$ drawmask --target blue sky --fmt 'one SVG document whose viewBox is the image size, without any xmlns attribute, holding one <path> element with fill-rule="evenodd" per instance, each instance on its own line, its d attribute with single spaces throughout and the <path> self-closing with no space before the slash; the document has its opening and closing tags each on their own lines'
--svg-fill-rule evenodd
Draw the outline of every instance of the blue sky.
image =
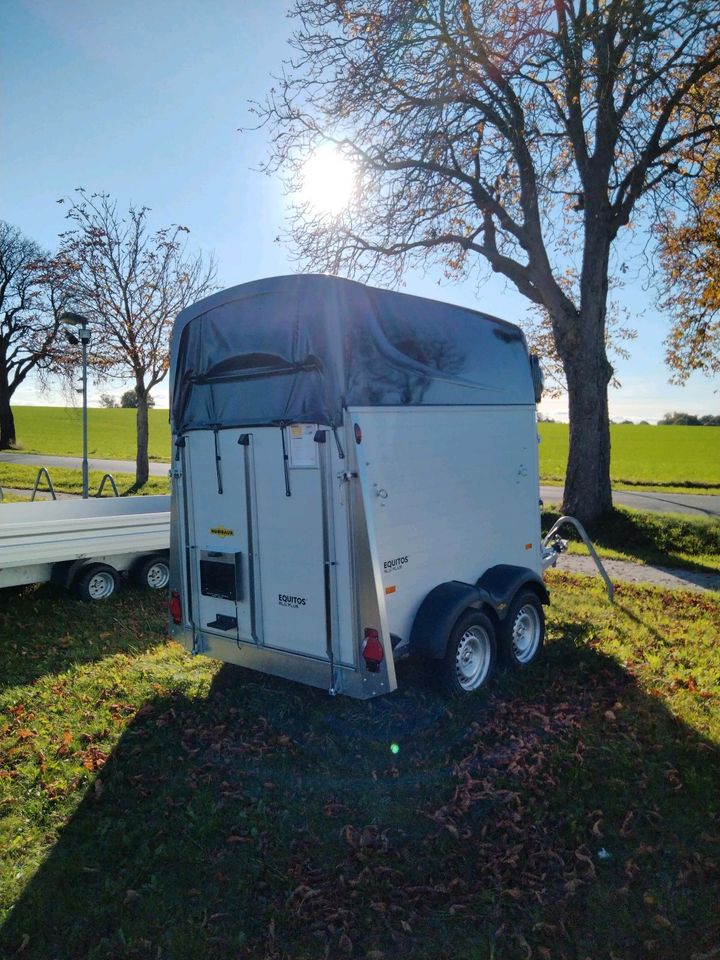
<svg viewBox="0 0 720 960">
<path fill-rule="evenodd" d="M 247 100 L 262 97 L 288 50 L 286 42 L 292 28 L 285 0 L 183 0 L 125 0 L 123 4 L 100 0 L 4 0 L 0 50 L 2 70 L 0 178 L 2 197 L 1 216 L 50 249 L 65 226 L 63 206 L 55 202 L 78 186 L 111 193 L 123 207 L 132 202 L 151 207 L 156 226 L 177 222 L 189 226 L 193 244 L 216 253 L 221 287 L 298 269 L 276 237 L 282 232 L 287 202 L 280 183 L 253 170 L 268 148 L 264 131 L 240 133 L 237 128 L 251 124 Z M 617 363 L 622 389 L 610 391 L 611 417 L 654 420 L 673 408 L 696 413 L 718 412 L 718 383 L 695 375 L 684 388 L 669 386 L 662 345 L 668 320 L 658 315 L 653 296 L 638 278 L 629 282 L 620 295 L 638 332 L 630 360 Z M 476 282 L 438 284 L 438 273 L 408 273 L 404 290 L 485 310 L 516 322 L 527 317 L 527 302 L 495 276 L 478 291 Z M 65 403 L 58 389 L 43 396 L 33 382 L 16 394 L 16 403 Z M 543 411 L 566 417 L 567 403 L 562 398 L 543 402 Z M 166 404 L 166 384 L 157 390 L 158 404 Z"/>
</svg>

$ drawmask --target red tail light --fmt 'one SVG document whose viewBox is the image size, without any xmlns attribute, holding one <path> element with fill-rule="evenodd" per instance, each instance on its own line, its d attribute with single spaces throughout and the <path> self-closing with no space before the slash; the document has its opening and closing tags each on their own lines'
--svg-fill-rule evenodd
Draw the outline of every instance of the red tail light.
<svg viewBox="0 0 720 960">
<path fill-rule="evenodd" d="M 172 591 L 169 603 L 169 609 L 170 615 L 174 623 L 178 625 L 182 623 L 182 607 L 180 595 L 178 591 Z"/>
<path fill-rule="evenodd" d="M 384 657 L 384 650 L 377 630 L 373 628 L 366 628 L 364 632 L 364 638 L 361 651 L 366 667 L 369 672 L 379 672 L 379 667 Z"/>
</svg>

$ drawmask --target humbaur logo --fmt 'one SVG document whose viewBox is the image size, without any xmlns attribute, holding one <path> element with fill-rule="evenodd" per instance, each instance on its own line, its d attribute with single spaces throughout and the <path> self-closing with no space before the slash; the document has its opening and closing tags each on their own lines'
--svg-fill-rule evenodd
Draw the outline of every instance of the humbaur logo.
<svg viewBox="0 0 720 960">
<path fill-rule="evenodd" d="M 278 598 L 279 605 L 298 609 L 302 606 L 306 606 L 306 598 L 302 597 L 294 596 L 279 593 Z"/>
<path fill-rule="evenodd" d="M 387 561 L 385 561 L 383 565 L 384 572 L 389 572 L 398 570 L 408 563 L 408 555 L 400 557 Z"/>
<path fill-rule="evenodd" d="M 210 534 L 224 538 L 225 537 L 229 537 L 234 535 L 234 530 L 226 528 L 223 526 L 218 526 L 210 529 Z"/>
</svg>

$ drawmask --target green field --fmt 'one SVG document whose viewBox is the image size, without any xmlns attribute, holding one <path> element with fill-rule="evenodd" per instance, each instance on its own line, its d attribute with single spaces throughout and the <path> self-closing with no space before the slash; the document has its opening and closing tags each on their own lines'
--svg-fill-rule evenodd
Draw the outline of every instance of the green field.
<svg viewBox="0 0 720 960">
<path fill-rule="evenodd" d="M 48 586 L 14 591 L 0 611 L 0 909 L 0 956 L 30 960 L 163 960 L 314 960 L 318 958 L 494 960 L 616 958 L 671 960 L 717 957 L 720 839 L 720 696 L 717 681 L 718 597 L 619 586 L 614 607 L 606 603 L 600 582 L 551 573 L 548 642 L 544 659 L 518 677 L 503 675 L 475 700 L 447 702 L 416 667 L 400 670 L 400 690 L 376 701 L 354 701 L 189 655 L 164 637 L 164 600 L 128 589 L 105 604 L 88 607 Z"/>
<path fill-rule="evenodd" d="M 611 425 L 611 477 L 615 485 L 678 487 L 717 487 L 720 491 L 720 428 L 714 427 L 657 426 L 639 425 Z M 539 426 L 542 440 L 540 446 L 541 475 L 542 479 L 563 482 L 568 450 L 568 428 L 566 424 L 542 422 Z"/>
<path fill-rule="evenodd" d="M 611 474 L 615 486 L 672 488 L 711 492 L 720 488 L 720 427 L 661 427 L 641 425 L 612 425 L 611 430 L 612 451 Z M 27 453 L 78 456 L 81 449 L 81 412 L 77 409 L 45 407 L 16 407 L 15 412 L 19 446 Z M 89 414 L 89 456 L 122 459 L 135 459 L 135 410 L 90 409 Z M 539 427 L 542 440 L 540 447 L 541 478 L 545 481 L 561 483 L 564 479 L 568 440 L 568 425 L 556 423 L 541 423 Z M 152 459 L 169 460 L 170 442 L 167 410 L 150 410 L 150 455 Z"/>
<path fill-rule="evenodd" d="M 82 414 L 80 408 L 18 406 L 13 408 L 19 448 L 22 452 L 64 456 L 82 456 Z M 93 409 L 88 410 L 88 452 L 90 457 L 134 460 L 136 455 L 136 411 L 132 409 Z M 151 409 L 149 413 L 149 455 L 152 460 L 168 460 L 170 447 L 169 414 L 167 409 Z"/>
</svg>

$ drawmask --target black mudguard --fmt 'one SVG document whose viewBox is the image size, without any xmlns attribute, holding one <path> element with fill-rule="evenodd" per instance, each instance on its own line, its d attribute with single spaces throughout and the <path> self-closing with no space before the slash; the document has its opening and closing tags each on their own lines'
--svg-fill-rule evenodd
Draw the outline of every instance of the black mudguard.
<svg viewBox="0 0 720 960">
<path fill-rule="evenodd" d="M 444 656 L 450 632 L 461 615 L 469 608 L 481 609 L 489 600 L 487 592 L 480 587 L 458 581 L 449 581 L 436 586 L 423 600 L 416 615 L 411 632 L 409 644 L 410 654 L 427 659 L 440 659 Z"/>
<path fill-rule="evenodd" d="M 444 656 L 451 631 L 462 614 L 469 609 L 479 609 L 489 613 L 496 623 L 506 617 L 514 596 L 522 587 L 531 586 L 544 604 L 549 603 L 549 595 L 540 577 L 530 569 L 512 565 L 498 565 L 488 569 L 474 585 L 458 581 L 449 581 L 436 586 L 423 600 L 416 615 L 410 635 L 409 648 L 410 655 L 430 659 L 440 659 Z"/>
<path fill-rule="evenodd" d="M 477 587 L 486 594 L 499 619 L 503 620 L 516 593 L 522 588 L 528 586 L 532 588 L 538 595 L 543 604 L 548 604 L 550 600 L 548 592 L 540 576 L 535 572 L 528 568 L 513 565 L 501 564 L 490 568 L 477 580 Z"/>
</svg>

